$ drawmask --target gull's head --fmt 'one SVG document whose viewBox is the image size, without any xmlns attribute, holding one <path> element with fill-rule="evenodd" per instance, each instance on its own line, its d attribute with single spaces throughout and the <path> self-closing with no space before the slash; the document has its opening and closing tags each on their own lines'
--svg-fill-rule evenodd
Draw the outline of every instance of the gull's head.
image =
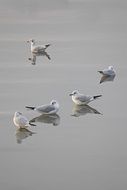
<svg viewBox="0 0 127 190">
<path fill-rule="evenodd" d="M 68 95 L 73 96 L 74 96 L 78 94 L 79 94 L 78 90 L 74 90 L 73 92 Z"/>
<path fill-rule="evenodd" d="M 17 117 L 23 114 L 20 112 L 15 112 L 14 116 Z"/>
<path fill-rule="evenodd" d="M 34 45 L 35 41 L 34 39 L 27 40 L 28 43 L 33 43 Z"/>
<path fill-rule="evenodd" d="M 59 103 L 55 100 L 53 100 L 49 103 L 52 105 L 55 105 Z"/>
<path fill-rule="evenodd" d="M 109 66 L 109 68 L 108 66 L 109 70 L 113 70 L 113 66 Z"/>
<path fill-rule="evenodd" d="M 59 103 L 55 100 L 53 100 L 49 103 L 52 105 L 58 108 L 59 108 Z"/>
</svg>

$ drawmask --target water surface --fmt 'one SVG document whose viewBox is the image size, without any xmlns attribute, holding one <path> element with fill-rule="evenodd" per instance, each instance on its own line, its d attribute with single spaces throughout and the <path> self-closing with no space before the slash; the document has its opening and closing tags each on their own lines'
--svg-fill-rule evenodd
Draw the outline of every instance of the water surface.
<svg viewBox="0 0 127 190">
<path fill-rule="evenodd" d="M 97 0 L 91 1 L 78 1 L 74 0 L 68 1 L 60 1 L 54 0 L 52 4 L 50 1 L 16 1 L 0 0 L 1 8 L 1 13 L 0 24 L 1 28 L 0 37 L 0 90 L 0 137 L 1 141 L 0 146 L 1 157 L 0 168 L 0 185 L 2 190 L 28 189 L 63 190 L 68 189 L 79 190 L 113 190 L 126 189 L 127 184 L 126 180 L 127 172 L 127 168 L 126 164 L 127 154 L 126 148 L 127 140 L 126 136 L 127 132 L 126 124 L 127 122 L 126 114 L 127 92 L 126 88 L 127 78 L 126 54 L 127 46 L 127 24 L 126 20 L 127 14 L 127 5 L 126 1 L 101 1 Z M 24 106 L 29 105 L 34 106 L 49 103 L 52 99 L 56 99 L 60 105 L 60 109 L 58 113 L 57 124 L 53 125 L 54 120 L 45 118 L 36 121 L 36 127 L 29 128 L 30 131 L 17 131 L 12 120 L 15 111 L 20 111 L 30 119 L 40 116 L 35 112 L 26 110 Z M 88 113 L 76 117 L 72 116 L 74 106 L 68 94 L 76 89 L 85 94 L 93 95 L 102 94 L 103 96 L 99 99 L 90 103 L 91 107 L 102 114 Z M 44 56 L 37 56 L 36 65 L 32 65 L 28 59 L 31 56 L 29 44 L 25 43 L 31 37 L 35 38 L 38 43 L 51 43 L 52 45 L 47 50 L 52 59 L 50 61 Z M 99 84 L 101 77 L 97 71 L 107 67 L 113 65 L 117 73 L 114 81 L 110 81 Z M 31 135 L 31 131 L 36 133 Z"/>
</svg>

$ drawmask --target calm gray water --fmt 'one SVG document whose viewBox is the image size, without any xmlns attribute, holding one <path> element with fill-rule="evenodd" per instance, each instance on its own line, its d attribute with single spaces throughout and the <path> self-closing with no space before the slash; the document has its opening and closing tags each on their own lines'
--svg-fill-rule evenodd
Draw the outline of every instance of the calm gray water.
<svg viewBox="0 0 127 190">
<path fill-rule="evenodd" d="M 127 67 L 126 63 L 127 57 L 127 2 L 123 0 L 101 0 L 79 0 L 51 0 L 30 0 L 26 1 L 8 0 L 0 0 L 0 103 L 0 189 L 5 190 L 43 190 L 103 190 L 125 190 L 127 187 L 127 152 L 126 148 L 127 144 L 127 114 L 126 116 L 127 92 L 126 88 L 127 80 Z M 49 103 L 52 99 L 56 99 L 60 105 L 60 109 L 56 118 L 46 118 L 40 117 L 36 119 L 36 127 L 29 128 L 30 131 L 17 131 L 12 121 L 14 112 L 19 111 L 26 115 L 30 120 L 40 115 L 35 112 L 26 110 L 24 106 L 29 105 L 33 106 Z M 104 95 L 99 99 L 90 103 L 90 106 L 102 114 L 89 113 L 90 109 L 84 110 L 76 110 L 68 94 L 76 89 L 85 94 L 95 95 L 100 94 Z M 30 46 L 25 42 L 31 38 L 35 38 L 40 44 L 51 43 L 52 45 L 47 51 L 51 57 L 51 61 L 44 56 L 37 56 L 36 65 L 32 65 L 28 59 L 31 56 L 30 51 Z M 99 85 L 100 75 L 97 71 L 107 67 L 113 65 L 117 74 L 113 82 L 105 82 Z M 78 113 L 78 117 L 71 116 L 74 113 Z M 36 133 L 31 136 L 31 131 Z"/>
</svg>

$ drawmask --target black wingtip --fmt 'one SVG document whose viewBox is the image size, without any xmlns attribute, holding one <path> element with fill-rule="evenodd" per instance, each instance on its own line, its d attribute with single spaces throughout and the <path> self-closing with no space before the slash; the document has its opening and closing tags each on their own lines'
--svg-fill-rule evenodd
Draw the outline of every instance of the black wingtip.
<svg viewBox="0 0 127 190">
<path fill-rule="evenodd" d="M 46 46 L 45 44 L 46 48 L 52 45 L 50 44 L 46 44 Z"/>
<path fill-rule="evenodd" d="M 103 95 L 98 95 L 94 96 L 94 99 L 96 99 L 102 96 Z"/>
<path fill-rule="evenodd" d="M 97 71 L 101 74 L 103 74 L 103 72 L 101 71 Z"/>
<path fill-rule="evenodd" d="M 36 126 L 36 125 L 30 122 L 28 123 L 32 126 Z"/>
<path fill-rule="evenodd" d="M 33 110 L 35 109 L 35 107 L 27 106 L 25 106 L 25 108 Z"/>
</svg>

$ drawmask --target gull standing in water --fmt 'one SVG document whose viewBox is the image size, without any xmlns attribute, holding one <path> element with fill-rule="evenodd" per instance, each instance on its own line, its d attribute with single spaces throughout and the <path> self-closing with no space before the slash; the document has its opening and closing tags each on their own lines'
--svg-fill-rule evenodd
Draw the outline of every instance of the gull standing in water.
<svg viewBox="0 0 127 190">
<path fill-rule="evenodd" d="M 77 105 L 86 105 L 92 101 L 102 96 L 103 95 L 99 95 L 91 96 L 82 94 L 77 91 L 79 90 L 75 90 L 69 95 L 72 97 L 72 101 Z"/>
<path fill-rule="evenodd" d="M 49 103 L 51 104 L 48 104 L 36 107 L 28 106 L 26 106 L 26 108 L 37 111 L 42 114 L 56 114 L 57 113 L 59 109 L 59 105 L 57 101 L 55 100 L 53 100 Z"/>
<path fill-rule="evenodd" d="M 99 73 L 103 75 L 114 76 L 116 75 L 115 71 L 113 67 L 114 66 L 109 66 L 108 69 L 106 69 L 98 71 Z"/>
<path fill-rule="evenodd" d="M 29 40 L 26 42 L 30 42 L 31 46 L 31 52 L 34 53 L 40 53 L 46 50 L 51 44 L 41 45 L 35 45 L 35 40 L 33 39 Z"/>
<path fill-rule="evenodd" d="M 30 123 L 28 119 L 23 115 L 22 114 L 21 112 L 15 112 L 13 119 L 13 121 L 16 127 L 21 128 L 26 128 L 30 126 L 37 126 L 35 125 Z"/>
</svg>

